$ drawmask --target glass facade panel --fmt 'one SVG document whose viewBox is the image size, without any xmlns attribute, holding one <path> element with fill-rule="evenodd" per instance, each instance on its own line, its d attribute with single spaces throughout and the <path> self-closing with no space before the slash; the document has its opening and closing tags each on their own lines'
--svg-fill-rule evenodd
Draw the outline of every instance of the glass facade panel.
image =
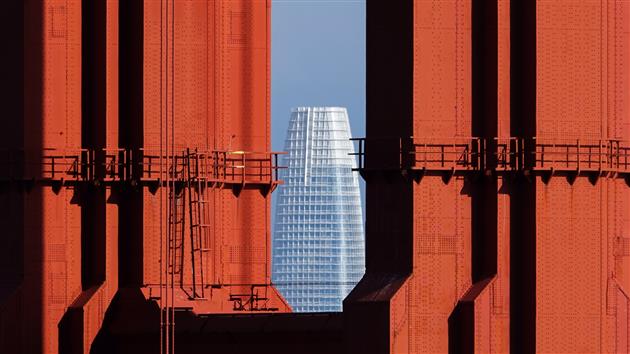
<svg viewBox="0 0 630 354">
<path fill-rule="evenodd" d="M 364 274 L 365 268 L 364 235 L 361 199 L 357 174 L 351 171 L 356 165 L 355 157 L 348 155 L 354 151 L 346 108 L 330 107 L 301 107 L 292 111 L 285 144 L 286 155 L 284 165 L 289 167 L 280 174 L 285 183 L 278 188 L 273 243 L 273 282 L 296 312 L 341 311 L 343 300 Z"/>
</svg>

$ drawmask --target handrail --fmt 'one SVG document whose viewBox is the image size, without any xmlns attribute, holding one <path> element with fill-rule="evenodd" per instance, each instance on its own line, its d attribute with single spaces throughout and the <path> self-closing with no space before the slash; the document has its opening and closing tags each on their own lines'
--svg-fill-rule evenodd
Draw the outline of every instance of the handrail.
<svg viewBox="0 0 630 354">
<path fill-rule="evenodd" d="M 422 137 L 415 136 L 406 138 L 355 138 L 349 139 L 357 142 L 358 149 L 349 156 L 358 156 L 358 167 L 353 170 L 366 171 L 365 160 L 369 146 L 379 146 L 383 144 L 371 142 L 389 140 L 393 146 L 396 141 L 400 142 L 399 170 L 463 171 L 492 170 L 503 172 L 531 169 L 535 171 L 580 172 L 610 172 L 630 175 L 630 142 L 617 139 L 582 139 L 528 138 L 508 137 L 500 138 L 458 137 Z M 381 167 L 372 165 L 368 170 L 390 169 L 395 165 L 389 164 Z M 381 155 L 384 161 L 394 161 L 392 156 Z"/>
<path fill-rule="evenodd" d="M 287 167 L 279 165 L 278 156 L 285 152 L 271 152 L 207 150 L 190 149 L 189 153 L 185 150 L 167 155 L 157 149 L 145 148 L 131 149 L 115 148 L 93 149 L 67 149 L 45 148 L 37 152 L 20 149 L 0 148 L 0 180 L 20 180 L 78 182 L 103 181 L 108 183 L 128 181 L 141 182 L 157 182 L 167 173 L 174 175 L 176 180 L 183 180 L 186 176 L 186 166 L 192 158 L 199 162 L 199 167 L 192 167 L 192 177 L 206 180 L 213 183 L 232 184 L 276 185 L 280 183 L 278 171 Z"/>
</svg>

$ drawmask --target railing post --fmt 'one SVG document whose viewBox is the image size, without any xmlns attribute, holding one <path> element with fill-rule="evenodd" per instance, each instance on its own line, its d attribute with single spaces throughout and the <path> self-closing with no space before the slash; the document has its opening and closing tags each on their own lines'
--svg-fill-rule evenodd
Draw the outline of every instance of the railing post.
<svg viewBox="0 0 630 354">
<path fill-rule="evenodd" d="M 219 167 L 223 170 L 222 172 L 223 176 L 222 180 L 225 181 L 227 180 L 227 158 L 227 153 L 225 152 L 221 152 L 222 158 L 222 165 Z"/>
<path fill-rule="evenodd" d="M 136 162 L 134 161 L 135 157 L 132 149 L 128 149 L 129 154 L 128 157 L 129 159 L 127 163 L 127 179 L 130 180 L 134 177 L 134 171 L 133 167 Z M 144 167 L 143 161 L 139 161 L 141 162 L 138 162 L 141 170 L 141 174 L 143 173 Z"/>
<path fill-rule="evenodd" d="M 485 169 L 487 159 L 485 155 L 486 150 L 485 145 L 486 141 L 482 138 L 474 138 L 467 144 L 466 148 L 467 152 L 466 163 L 469 169 L 476 170 L 474 169 L 480 170 Z"/>
<path fill-rule="evenodd" d="M 279 180 L 279 166 L 278 161 L 279 157 L 277 153 L 275 156 L 275 179 L 278 180 Z"/>
<path fill-rule="evenodd" d="M 423 144 L 424 152 L 424 156 L 423 167 L 425 168 L 427 167 L 428 155 L 427 146 L 426 142 L 424 143 Z"/>
<path fill-rule="evenodd" d="M 272 153 L 271 153 L 269 157 L 270 157 L 269 161 L 270 167 L 269 165 L 270 171 L 270 186 L 273 182 L 274 178 L 274 172 L 273 168 L 274 160 L 276 155 Z"/>
<path fill-rule="evenodd" d="M 577 170 L 579 173 L 581 166 L 581 156 L 580 145 L 580 141 L 581 140 L 577 139 L 577 151 L 576 149 L 577 157 Z"/>
<path fill-rule="evenodd" d="M 456 143 L 454 142 L 452 143 L 453 153 L 453 157 L 451 160 L 452 165 L 451 167 L 453 170 L 456 169 L 457 163 L 456 159 L 457 155 L 456 150 L 457 152 Z"/>
<path fill-rule="evenodd" d="M 96 162 L 97 164 L 96 155 L 96 150 L 91 149 L 87 151 L 90 156 L 89 167 L 90 172 L 89 181 L 94 181 L 96 178 L 96 169 L 97 171 Z"/>
<path fill-rule="evenodd" d="M 126 172 L 127 168 L 126 164 L 128 160 L 128 156 L 127 151 L 128 150 L 124 149 L 119 152 L 122 156 L 122 161 L 120 161 L 120 168 L 123 170 L 119 171 L 119 177 L 120 179 L 124 179 L 126 175 Z"/>
<path fill-rule="evenodd" d="M 624 169 L 627 170 L 628 170 L 628 148 L 627 146 L 624 150 Z"/>
<path fill-rule="evenodd" d="M 226 180 L 227 182 L 228 170 L 228 153 L 226 152 L 223 153 L 224 169 L 224 180 Z M 234 169 L 232 166 L 232 169 L 231 176 L 234 177 Z"/>
<path fill-rule="evenodd" d="M 363 169 L 364 167 L 365 161 L 365 148 L 366 138 L 363 138 L 359 140 L 359 152 L 360 150 L 359 161 L 360 169 Z"/>
<path fill-rule="evenodd" d="M 599 157 L 599 161 L 600 159 L 599 166 L 599 170 L 600 172 L 603 171 L 604 167 L 604 159 L 605 149 L 603 146 L 603 140 L 600 139 L 599 144 L 599 152 L 600 150 Z"/>
<path fill-rule="evenodd" d="M 516 142 L 517 147 L 518 159 L 518 164 L 517 169 L 520 170 L 524 169 L 526 164 L 525 162 L 529 159 L 525 154 L 527 154 L 527 150 L 525 150 L 525 144 L 526 146 L 525 138 L 518 138 Z M 532 143 L 534 147 L 531 151 L 534 167 L 536 164 L 536 155 L 538 152 L 538 145 L 534 139 Z"/>
<path fill-rule="evenodd" d="M 245 153 L 243 153 L 241 157 L 242 161 L 242 173 L 241 171 L 242 177 L 242 182 L 240 183 L 244 184 L 245 182 L 246 177 L 245 170 L 246 170 L 245 165 Z"/>
<path fill-rule="evenodd" d="M 220 180 L 219 163 L 219 152 L 217 151 L 213 151 L 213 172 L 214 180 L 215 178 L 218 182 Z"/>
<path fill-rule="evenodd" d="M 616 151 L 614 157 L 615 155 L 615 164 L 616 164 L 615 168 L 618 172 L 619 171 L 620 165 L 620 143 L 619 141 L 615 141 Z"/>
</svg>

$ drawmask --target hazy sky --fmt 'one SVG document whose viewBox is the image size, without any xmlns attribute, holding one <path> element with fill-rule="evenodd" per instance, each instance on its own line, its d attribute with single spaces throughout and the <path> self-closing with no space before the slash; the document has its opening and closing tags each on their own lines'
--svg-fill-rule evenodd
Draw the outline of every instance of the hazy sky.
<svg viewBox="0 0 630 354">
<path fill-rule="evenodd" d="M 348 109 L 352 133 L 353 137 L 365 137 L 365 0 L 272 0 L 272 7 L 272 145 L 273 151 L 283 151 L 291 107 L 299 106 L 342 106 Z M 359 178 L 363 204 L 365 205 L 364 181 Z M 272 203 L 272 226 L 275 219 L 275 203 Z"/>
<path fill-rule="evenodd" d="M 348 108 L 353 137 L 361 137 L 365 135 L 365 0 L 272 0 L 272 146 L 274 151 L 282 151 L 291 108 L 298 106 L 342 106 Z"/>
</svg>

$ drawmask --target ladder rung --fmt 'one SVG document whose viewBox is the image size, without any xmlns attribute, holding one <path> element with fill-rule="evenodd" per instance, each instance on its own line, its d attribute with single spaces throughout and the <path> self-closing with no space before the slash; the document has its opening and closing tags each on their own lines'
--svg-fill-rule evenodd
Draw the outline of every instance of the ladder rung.
<svg viewBox="0 0 630 354">
<path fill-rule="evenodd" d="M 208 252 L 212 249 L 208 248 L 198 248 L 194 249 L 194 251 Z"/>
</svg>

